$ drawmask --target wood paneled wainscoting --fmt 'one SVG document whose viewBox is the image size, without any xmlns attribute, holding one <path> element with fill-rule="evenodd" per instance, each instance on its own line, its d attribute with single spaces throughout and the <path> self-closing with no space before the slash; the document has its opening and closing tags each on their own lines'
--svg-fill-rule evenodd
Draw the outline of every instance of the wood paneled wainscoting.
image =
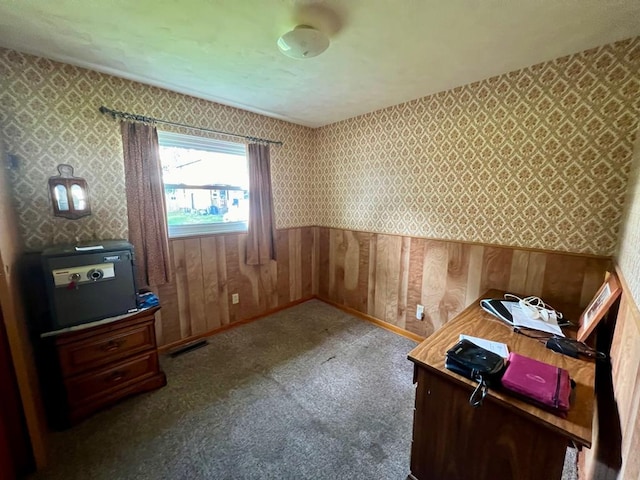
<svg viewBox="0 0 640 480">
<path fill-rule="evenodd" d="M 617 316 L 608 318 L 606 324 L 598 327 L 598 341 L 604 336 L 603 343 L 610 339 L 610 364 L 603 362 L 598 367 L 596 374 L 596 411 L 593 427 L 593 444 L 591 449 L 583 449 L 580 455 L 580 466 L 579 471 L 581 480 L 613 480 L 640 479 L 640 311 L 638 305 L 634 300 L 622 273 L 619 269 L 618 276 L 622 280 L 623 290 Z M 598 345 L 601 349 L 607 345 Z"/>
<path fill-rule="evenodd" d="M 426 337 L 457 315 L 487 289 L 496 289 L 541 297 L 552 305 L 556 302 L 586 306 L 603 281 L 605 271 L 612 266 L 609 258 L 473 244 L 317 227 L 318 261 L 318 297 L 344 306 L 418 335 Z M 425 318 L 421 321 L 415 318 L 417 303 L 425 306 Z"/>
<path fill-rule="evenodd" d="M 263 266 L 250 266 L 245 264 L 246 233 L 215 235 L 170 240 L 170 250 L 174 269 L 172 282 L 152 289 L 158 293 L 162 306 L 156 325 L 158 344 L 166 348 L 189 339 L 197 338 L 237 323 L 251 319 L 313 297 L 314 261 L 314 227 L 277 230 L 277 260 Z M 239 303 L 232 304 L 232 294 L 239 294 Z"/>
<path fill-rule="evenodd" d="M 264 266 L 247 266 L 244 261 L 246 234 L 215 235 L 170 240 L 170 248 L 174 270 L 172 283 L 153 289 L 159 293 L 162 307 L 157 324 L 158 344 L 165 348 L 268 313 L 316 296 L 422 337 L 428 336 L 460 312 L 486 290 L 495 289 L 540 296 L 553 305 L 554 302 L 586 305 L 599 287 L 611 262 L 609 258 L 501 247 L 318 227 L 277 230 L 277 259 Z M 417 304 L 425 305 L 425 319 L 421 321 L 415 318 Z M 233 293 L 239 294 L 239 304 L 232 304 Z"/>
</svg>

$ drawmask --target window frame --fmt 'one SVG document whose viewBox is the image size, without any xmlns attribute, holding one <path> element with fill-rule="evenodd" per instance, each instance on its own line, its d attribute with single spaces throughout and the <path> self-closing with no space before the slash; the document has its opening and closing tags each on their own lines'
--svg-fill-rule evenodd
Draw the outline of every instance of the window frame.
<svg viewBox="0 0 640 480">
<path fill-rule="evenodd" d="M 159 147 L 174 147 L 207 151 L 215 153 L 223 153 L 241 156 L 240 151 L 242 149 L 245 161 L 248 162 L 248 152 L 245 144 L 241 143 L 224 141 L 210 138 L 158 130 L 158 139 Z M 199 223 L 180 225 L 168 225 L 168 217 L 165 217 L 168 229 L 168 235 L 170 239 L 213 234 L 236 233 L 246 233 L 248 229 L 248 221 L 240 221 L 205 223 Z M 197 185 L 177 184 L 165 183 L 164 178 L 162 180 L 165 196 L 168 189 L 213 190 L 238 190 L 250 192 L 248 188 L 244 189 L 239 185 L 221 185 L 217 184 Z M 165 197 L 165 207 L 167 206 Z M 162 160 L 160 155 L 161 165 Z"/>
</svg>

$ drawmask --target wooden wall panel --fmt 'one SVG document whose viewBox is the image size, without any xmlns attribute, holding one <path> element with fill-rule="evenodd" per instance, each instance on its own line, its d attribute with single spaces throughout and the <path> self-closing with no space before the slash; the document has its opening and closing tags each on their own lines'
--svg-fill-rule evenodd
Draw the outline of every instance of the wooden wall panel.
<svg viewBox="0 0 640 480">
<path fill-rule="evenodd" d="M 172 258 L 174 263 L 174 270 L 178 308 L 178 321 L 180 328 L 180 338 L 187 338 L 191 336 L 191 320 L 188 288 L 189 282 L 187 276 L 187 271 L 185 257 L 185 247 L 184 240 L 177 240 L 172 242 L 171 249 Z"/>
<path fill-rule="evenodd" d="M 618 318 L 611 349 L 612 374 L 618 410 L 620 417 L 623 436 L 629 433 L 627 429 L 632 426 L 636 409 L 633 401 L 637 390 L 640 386 L 637 382 L 637 375 L 640 370 L 640 332 L 634 319 L 630 303 L 626 295 L 621 302 Z"/>
<path fill-rule="evenodd" d="M 615 398 L 620 419 L 622 438 L 621 444 L 622 462 L 619 479 L 640 479 L 640 335 L 640 313 L 629 292 L 625 291 L 622 298 L 611 350 L 611 358 L 616 367 L 612 372 Z"/>
<path fill-rule="evenodd" d="M 538 252 L 529 252 L 525 286 L 525 292 L 538 296 L 542 295 L 543 286 L 545 277 L 546 265 L 548 255 L 546 253 Z M 599 286 L 593 290 L 590 297 L 582 305 L 586 306 L 593 295 Z M 602 272 L 600 272 L 600 283 L 602 283 Z"/>
<path fill-rule="evenodd" d="M 444 314 L 443 317 L 445 320 L 451 318 L 453 312 L 460 312 L 467 306 L 466 299 L 467 282 L 469 270 L 469 265 L 470 245 L 459 243 L 447 243 L 448 262 L 447 267 L 447 282 L 444 296 L 441 302 L 441 309 Z"/>
<path fill-rule="evenodd" d="M 610 354 L 611 362 L 610 377 L 604 378 L 598 386 L 598 411 L 594 421 L 594 436 L 592 448 L 583 450 L 580 455 L 580 479 L 585 480 L 602 480 L 631 479 L 635 480 L 640 478 L 640 405 L 640 311 L 626 288 L 626 283 L 623 278 L 623 290 L 612 339 Z"/>
<path fill-rule="evenodd" d="M 302 269 L 302 256 L 301 233 L 300 229 L 293 229 L 288 230 L 289 238 L 289 261 L 292 266 L 289 270 L 290 275 L 289 280 L 289 300 L 291 301 L 302 296 L 302 283 L 301 279 Z"/>
<path fill-rule="evenodd" d="M 490 247 L 484 247 L 480 291 L 483 292 L 489 289 L 509 290 L 510 276 L 513 273 L 511 268 L 514 254 L 514 249 L 498 247 Z"/>
<path fill-rule="evenodd" d="M 328 295 L 332 298 L 337 298 L 339 303 L 344 303 L 344 283 L 345 257 L 346 247 L 344 243 L 344 232 L 341 230 L 329 230 L 329 278 Z"/>
<path fill-rule="evenodd" d="M 318 297 L 352 308 L 421 336 L 428 336 L 474 301 L 485 291 L 492 288 L 539 296 L 550 302 L 587 304 L 601 284 L 605 272 L 611 263 L 609 259 L 528 250 L 350 231 L 318 227 Z M 425 319 L 421 321 L 415 318 L 417 304 L 425 306 Z"/>
<path fill-rule="evenodd" d="M 319 260 L 320 245 L 320 232 L 318 227 L 313 227 L 310 232 L 312 237 L 313 242 L 310 249 L 311 251 L 311 256 L 312 260 L 311 265 L 311 288 L 312 288 L 311 292 L 314 296 L 319 294 L 319 281 L 320 275 Z M 308 235 L 304 238 L 308 241 Z"/>
<path fill-rule="evenodd" d="M 230 320 L 229 305 L 231 301 L 229 293 L 226 254 L 225 240 L 224 236 L 216 237 L 216 250 L 218 270 L 218 302 L 220 309 L 220 320 L 222 325 L 225 326 L 230 324 Z"/>
<path fill-rule="evenodd" d="M 206 319 L 206 331 L 210 331 L 222 326 L 220 307 L 218 272 L 217 237 L 213 236 L 200 238 L 201 259 L 202 263 L 203 287 L 204 298 L 203 299 L 203 306 Z"/>
<path fill-rule="evenodd" d="M 446 295 L 447 283 L 448 251 L 447 244 L 443 242 L 428 240 L 425 247 L 425 254 L 423 258 L 423 268 L 421 304 L 425 305 L 425 317 L 424 321 L 430 323 L 433 331 L 437 330 L 447 321 L 446 317 L 447 313 L 443 308 L 442 301 Z"/>
<path fill-rule="evenodd" d="M 528 291 L 527 284 L 527 268 L 529 261 L 530 252 L 521 250 L 514 250 L 511 265 L 511 270 L 509 276 L 509 281 L 508 290 L 515 293 L 519 293 Z"/>
<path fill-rule="evenodd" d="M 197 335 L 207 331 L 205 311 L 202 256 L 200 238 L 189 239 L 184 241 L 184 256 L 186 268 L 186 273 L 188 281 L 188 295 L 189 309 L 191 318 L 190 325 L 190 330 L 192 335 Z"/>
<path fill-rule="evenodd" d="M 4 162 L 6 153 L 3 141 L 0 137 L 0 307 L 20 395 L 34 458 L 38 469 L 44 468 L 47 462 L 47 444 L 46 440 L 47 428 L 31 341 L 27 327 L 26 314 L 23 307 L 22 289 L 20 285 L 19 266 L 23 252 L 23 244 L 19 232 L 12 196 L 12 189 Z M 16 445 L 20 442 L 20 438 L 15 438 Z"/>
<path fill-rule="evenodd" d="M 400 284 L 400 263 L 402 243 L 402 237 L 396 236 L 378 234 L 375 249 L 375 285 L 374 289 L 375 295 L 373 303 L 373 313 L 369 312 L 373 316 L 380 319 L 397 326 L 403 326 L 398 325 L 398 292 Z"/>
<path fill-rule="evenodd" d="M 407 302 L 409 283 L 409 272 L 410 252 L 411 238 L 407 237 L 402 237 L 401 245 L 400 262 L 399 266 L 400 270 L 400 277 L 398 295 L 397 325 L 406 330 L 406 324 L 407 316 L 411 313 L 407 311 Z"/>
<path fill-rule="evenodd" d="M 410 310 L 411 306 L 422 304 L 423 266 L 426 244 L 426 240 L 419 238 L 411 238 L 409 248 L 409 256 L 407 282 L 407 299 L 406 303 L 407 309 L 407 314 L 405 320 L 405 329 L 425 337 L 430 335 L 433 331 L 432 326 L 430 322 L 421 321 L 416 318 L 415 311 Z"/>
<path fill-rule="evenodd" d="M 633 405 L 635 409 L 635 421 L 631 424 L 632 428 L 629 434 L 625 439 L 623 452 L 623 468 L 620 478 L 640 479 L 640 456 L 638 453 L 640 450 L 640 395 L 636 394 Z M 640 373 L 636 378 L 636 385 L 640 385 Z"/>
<path fill-rule="evenodd" d="M 316 228 L 318 240 L 318 295 L 324 298 L 329 298 L 329 280 L 330 278 L 329 263 L 330 240 L 329 235 L 330 231 L 326 228 Z"/>
<path fill-rule="evenodd" d="M 549 254 L 547 258 L 542 293 L 542 297 L 552 304 L 555 302 L 564 302 L 576 304 L 581 301 L 587 257 L 571 256 L 568 257 L 560 254 Z"/>
<path fill-rule="evenodd" d="M 278 230 L 276 236 L 276 255 L 278 260 L 277 271 L 277 284 L 278 302 L 282 304 L 290 301 L 289 280 L 289 234 L 288 230 Z"/>
<path fill-rule="evenodd" d="M 178 341 L 183 337 L 181 333 L 180 322 L 176 320 L 179 319 L 179 307 L 176 287 L 175 282 L 171 284 L 167 284 L 154 288 L 159 298 L 162 308 L 156 315 L 156 327 L 157 341 L 159 345 L 170 344 Z"/>
<path fill-rule="evenodd" d="M 171 240 L 170 246 L 174 272 L 174 282 L 156 289 L 163 306 L 157 329 L 160 345 L 174 344 L 312 296 L 317 292 L 318 296 L 364 313 L 421 336 L 427 336 L 455 316 L 487 289 L 496 288 L 542 296 L 547 293 L 564 301 L 580 301 L 584 306 L 593 295 L 610 263 L 608 259 L 432 240 L 319 227 L 278 230 L 276 241 L 277 261 L 264 266 L 248 266 L 244 264 L 246 234 L 223 235 Z M 417 304 L 425 305 L 425 321 L 415 319 Z M 234 306 L 230 300 L 233 293 L 239 293 L 240 303 Z M 562 298 L 562 283 L 567 285 L 566 298 Z"/>
<path fill-rule="evenodd" d="M 276 275 L 272 278 L 276 285 L 274 292 L 276 299 L 272 302 L 268 302 L 267 307 L 272 308 L 312 296 L 312 280 L 311 275 L 313 274 L 312 261 L 314 240 L 312 228 L 283 230 L 278 232 L 277 263 L 271 263 L 276 266 Z"/>
<path fill-rule="evenodd" d="M 349 307 L 366 314 L 368 304 L 367 299 L 369 284 L 369 274 L 368 261 L 371 238 L 371 234 L 360 232 L 350 232 L 346 235 L 347 241 L 347 250 L 345 258 L 345 290 L 344 304 Z"/>
<path fill-rule="evenodd" d="M 271 261 L 267 264 L 259 267 L 260 271 L 259 287 L 258 287 L 260 303 L 260 311 L 277 308 L 279 304 L 278 297 L 278 266 L 276 261 Z M 293 291 L 298 292 L 302 288 L 297 288 Z M 299 293 L 296 293 L 296 299 L 300 298 Z M 301 279 L 297 277 L 297 281 L 301 281 Z"/>
<path fill-rule="evenodd" d="M 313 276 L 318 271 L 313 262 L 317 259 L 314 227 L 297 229 L 279 230 L 276 235 L 276 250 L 277 260 L 262 266 L 250 266 L 245 264 L 246 234 L 229 234 L 170 240 L 170 252 L 174 269 L 172 282 L 153 289 L 158 293 L 162 307 L 156 326 L 159 346 L 172 345 L 193 339 L 234 323 L 252 318 L 303 299 L 313 296 Z M 239 303 L 234 305 L 231 298 L 234 293 L 239 294 Z"/>
<path fill-rule="evenodd" d="M 484 252 L 484 247 L 480 245 L 469 245 L 469 264 L 467 280 L 467 284 L 465 304 L 469 305 L 479 297 L 483 292 L 481 289 L 481 281 L 483 269 L 482 268 Z"/>
<path fill-rule="evenodd" d="M 587 305 L 591 300 L 593 296 L 593 292 L 599 288 L 603 282 L 600 263 L 595 259 L 591 258 L 587 258 L 585 268 L 581 294 L 580 295 L 580 305 Z"/>
<path fill-rule="evenodd" d="M 367 313 L 372 315 L 375 309 L 376 287 L 376 279 L 377 251 L 378 235 L 372 233 L 369 243 L 369 256 L 366 260 L 368 267 L 367 292 Z M 319 294 L 321 298 L 324 290 L 322 287 L 323 276 L 320 276 L 319 281 Z M 322 246 L 319 254 L 321 265 L 322 266 L 323 253 Z M 329 229 L 320 228 L 320 234 L 322 235 L 324 231 Z"/>
<path fill-rule="evenodd" d="M 314 234 L 315 228 L 305 228 L 303 229 L 298 229 L 300 236 L 299 240 L 301 245 L 300 286 L 299 298 L 308 298 L 315 294 L 313 285 L 318 283 L 313 279 L 317 269 L 314 268 L 314 261 L 316 257 L 314 245 Z"/>
</svg>

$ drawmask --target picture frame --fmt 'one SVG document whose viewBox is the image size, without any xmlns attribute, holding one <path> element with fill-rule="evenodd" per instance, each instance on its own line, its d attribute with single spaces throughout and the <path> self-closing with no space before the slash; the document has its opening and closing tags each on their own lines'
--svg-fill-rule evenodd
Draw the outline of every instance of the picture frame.
<svg viewBox="0 0 640 480">
<path fill-rule="evenodd" d="M 620 282 L 616 274 L 612 272 L 608 276 L 580 317 L 579 322 L 579 329 L 577 333 L 577 341 L 584 341 L 587 339 L 621 293 L 622 289 Z"/>
</svg>

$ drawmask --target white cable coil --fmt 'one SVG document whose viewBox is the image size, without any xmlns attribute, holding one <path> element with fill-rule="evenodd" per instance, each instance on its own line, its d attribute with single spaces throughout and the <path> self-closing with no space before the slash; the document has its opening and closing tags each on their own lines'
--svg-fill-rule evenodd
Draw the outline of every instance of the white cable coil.
<svg viewBox="0 0 640 480">
<path fill-rule="evenodd" d="M 508 293 L 504 295 L 505 299 L 511 298 L 517 300 L 523 313 L 527 314 L 530 318 L 542 320 L 546 322 L 557 323 L 557 321 L 563 318 L 563 314 L 544 302 L 543 300 L 535 296 L 530 296 L 521 298 L 513 294 Z"/>
</svg>

